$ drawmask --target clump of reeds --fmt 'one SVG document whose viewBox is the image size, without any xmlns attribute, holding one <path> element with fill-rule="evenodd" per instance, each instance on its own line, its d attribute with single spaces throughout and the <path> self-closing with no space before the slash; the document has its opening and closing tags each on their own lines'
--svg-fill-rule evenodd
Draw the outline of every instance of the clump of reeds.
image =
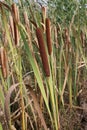
<svg viewBox="0 0 87 130">
<path fill-rule="evenodd" d="M 36 34 L 38 41 L 40 52 L 41 57 L 43 65 L 43 66 L 46 76 L 50 76 L 50 72 L 48 60 L 46 51 L 45 46 L 43 35 L 42 30 L 39 28 L 36 29 Z"/>
<path fill-rule="evenodd" d="M 46 18 L 46 34 L 47 44 L 48 50 L 48 54 L 51 55 L 52 51 L 52 47 L 51 34 L 51 28 L 49 27 L 51 27 L 50 23 L 50 19 L 48 18 Z"/>
</svg>

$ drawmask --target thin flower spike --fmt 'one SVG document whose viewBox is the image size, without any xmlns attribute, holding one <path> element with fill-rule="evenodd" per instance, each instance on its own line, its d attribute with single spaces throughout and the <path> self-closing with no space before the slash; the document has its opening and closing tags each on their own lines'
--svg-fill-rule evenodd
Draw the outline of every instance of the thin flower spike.
<svg viewBox="0 0 87 130">
<path fill-rule="evenodd" d="M 45 47 L 45 43 L 44 42 L 42 30 L 39 28 L 36 29 L 36 34 L 38 41 L 40 52 L 41 57 L 43 65 L 44 70 L 47 77 L 51 76 L 50 75 L 50 72 L 48 60 L 46 51 Z"/>
<path fill-rule="evenodd" d="M 7 61 L 6 52 L 3 46 L 2 48 L 1 46 L 0 51 L 0 58 L 1 62 L 0 60 L 2 70 L 3 76 L 5 79 L 7 76 Z"/>
<path fill-rule="evenodd" d="M 46 36 L 47 42 L 48 52 L 50 56 L 52 52 L 52 45 L 51 38 L 50 25 L 50 19 L 48 18 L 46 18 Z"/>
</svg>

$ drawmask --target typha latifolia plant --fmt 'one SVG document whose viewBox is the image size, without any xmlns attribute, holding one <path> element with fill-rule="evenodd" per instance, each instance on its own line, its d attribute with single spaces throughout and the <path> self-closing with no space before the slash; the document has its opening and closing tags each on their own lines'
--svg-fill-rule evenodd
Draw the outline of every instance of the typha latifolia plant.
<svg viewBox="0 0 87 130">
<path fill-rule="evenodd" d="M 76 103 L 76 100 L 81 86 L 80 86 L 79 82 L 83 76 L 81 73 L 82 69 L 84 70 L 85 74 L 84 81 L 86 77 L 87 60 L 86 59 L 86 50 L 83 51 L 83 43 L 86 48 L 86 40 L 87 34 L 74 26 L 73 23 L 71 28 L 52 23 L 52 20 L 47 16 L 45 7 L 41 7 L 41 12 L 39 9 L 34 15 L 33 11 L 33 7 L 35 3 L 32 4 L 27 0 L 28 4 L 27 6 L 22 0 L 18 6 L 11 1 L 12 5 L 10 6 L 6 3 L 0 2 L 0 8 L 1 12 L 0 21 L 3 29 L 6 35 L 7 42 L 5 45 L 1 39 L 0 44 L 0 92 L 1 92 L 0 99 L 1 104 L 4 117 L 3 122 L 6 120 L 6 126 L 5 130 L 13 130 L 20 129 L 25 130 L 29 129 L 36 130 L 42 129 L 47 130 L 47 129 L 56 130 L 60 129 L 59 115 L 61 108 L 68 105 L 71 109 Z M 67 105 L 64 99 L 66 93 L 69 102 Z M 42 106 L 40 109 L 40 102 L 42 103 L 41 106 Z M 29 80 L 25 78 L 29 78 L 31 80 L 27 81 Z M 39 7 L 36 5 L 36 9 Z M 0 120 L 2 127 L 3 127 L 2 123 Z M 3 34 L 0 34 L 1 35 L 3 38 Z"/>
</svg>

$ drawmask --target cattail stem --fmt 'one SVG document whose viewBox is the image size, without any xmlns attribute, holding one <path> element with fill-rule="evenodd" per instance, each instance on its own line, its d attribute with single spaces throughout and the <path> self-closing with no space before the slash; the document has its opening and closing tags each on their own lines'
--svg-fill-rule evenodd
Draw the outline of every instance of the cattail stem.
<svg viewBox="0 0 87 130">
<path fill-rule="evenodd" d="M 52 52 L 52 46 L 51 37 L 50 26 L 50 22 L 49 18 L 46 18 L 46 36 L 47 42 L 48 52 L 50 56 Z"/>
<path fill-rule="evenodd" d="M 44 42 L 42 30 L 39 28 L 36 29 L 36 34 L 38 41 L 40 52 L 41 57 L 43 65 L 44 70 L 47 77 L 51 76 L 50 75 L 50 72 L 48 60 L 46 51 L 45 47 L 45 43 Z"/>
</svg>

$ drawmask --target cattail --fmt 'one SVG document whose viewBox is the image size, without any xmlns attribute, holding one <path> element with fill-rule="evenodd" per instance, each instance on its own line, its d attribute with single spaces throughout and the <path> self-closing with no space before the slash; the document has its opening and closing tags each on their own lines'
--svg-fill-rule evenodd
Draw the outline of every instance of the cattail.
<svg viewBox="0 0 87 130">
<path fill-rule="evenodd" d="M 36 29 L 36 34 L 38 41 L 40 53 L 43 65 L 44 70 L 47 77 L 51 76 L 50 75 L 50 72 L 48 60 L 46 51 L 45 47 L 45 43 L 44 42 L 42 30 L 39 28 Z"/>
<path fill-rule="evenodd" d="M 50 23 L 50 22 L 49 18 L 46 18 L 46 36 L 47 42 L 48 52 L 50 56 L 52 52 L 52 47 L 51 36 Z"/>
<path fill-rule="evenodd" d="M 19 21 L 19 10 L 17 6 L 15 5 L 17 4 L 12 4 L 12 9 L 14 20 L 13 18 L 14 22 L 14 35 L 15 45 L 18 45 L 19 43 L 19 33 L 17 25 Z"/>
<path fill-rule="evenodd" d="M 69 45 L 70 43 L 70 39 L 69 32 L 67 28 L 66 27 L 64 31 L 65 37 L 65 43 Z"/>
<path fill-rule="evenodd" d="M 30 49 L 31 47 L 31 49 L 33 53 L 33 49 L 31 39 L 31 34 L 30 25 L 27 13 L 25 10 L 23 16 L 24 14 L 24 17 L 25 27 L 28 34 L 28 42 Z"/>
<path fill-rule="evenodd" d="M 42 8 L 42 26 L 44 33 L 45 31 L 45 24 L 46 12 L 46 7 L 42 6 L 41 10 Z"/>
<path fill-rule="evenodd" d="M 7 59 L 6 52 L 4 47 L 1 47 L 0 50 L 0 62 L 2 70 L 3 76 L 5 79 L 7 76 Z"/>
<path fill-rule="evenodd" d="M 11 33 L 14 40 L 14 25 L 13 18 L 10 14 L 9 21 L 9 22 Z"/>
<path fill-rule="evenodd" d="M 46 13 L 46 7 L 42 6 L 42 11 L 43 19 L 43 23 L 45 23 Z"/>
<path fill-rule="evenodd" d="M 83 48 L 85 45 L 85 35 L 82 30 L 80 34 L 82 44 Z"/>
</svg>

